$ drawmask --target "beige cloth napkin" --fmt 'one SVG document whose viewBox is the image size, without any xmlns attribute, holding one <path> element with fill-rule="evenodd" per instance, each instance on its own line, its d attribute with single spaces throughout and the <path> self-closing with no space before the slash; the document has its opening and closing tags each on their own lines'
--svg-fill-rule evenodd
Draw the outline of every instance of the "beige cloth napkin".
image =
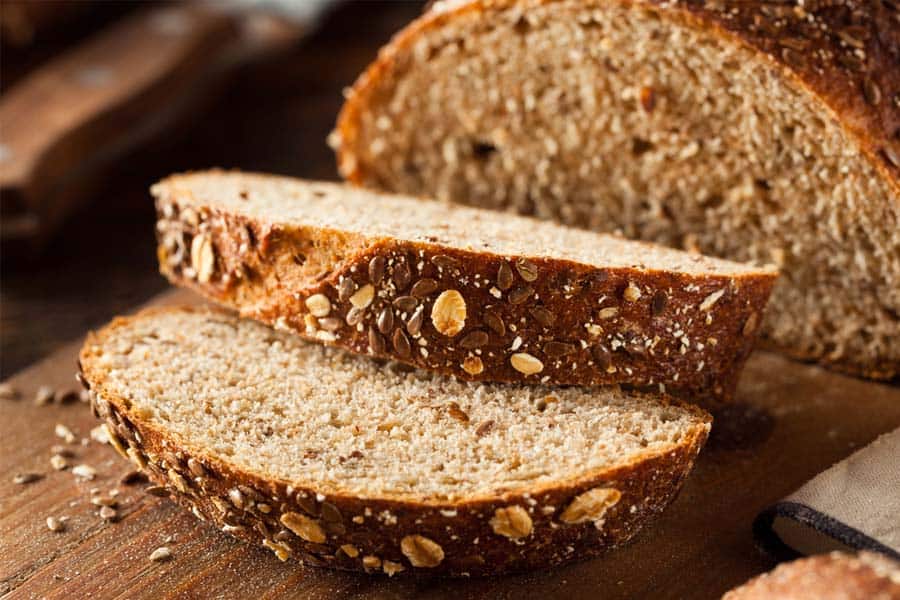
<svg viewBox="0 0 900 600">
<path fill-rule="evenodd" d="M 836 550 L 872 550 L 900 559 L 900 428 L 880 437 L 873 442 L 814 478 L 791 495 L 762 512 L 754 523 L 754 534 L 762 547 L 779 558 L 786 559 Z"/>
</svg>

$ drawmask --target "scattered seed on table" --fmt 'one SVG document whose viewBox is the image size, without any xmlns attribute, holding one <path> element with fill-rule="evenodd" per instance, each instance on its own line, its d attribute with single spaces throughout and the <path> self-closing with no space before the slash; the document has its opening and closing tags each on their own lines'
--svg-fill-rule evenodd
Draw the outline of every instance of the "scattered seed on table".
<svg viewBox="0 0 900 600">
<path fill-rule="evenodd" d="M 48 404 L 53 400 L 55 393 L 53 388 L 45 385 L 46 386 L 40 386 L 37 391 L 34 400 L 35 404 L 40 405 L 44 405 Z"/>
<path fill-rule="evenodd" d="M 170 549 L 165 546 L 157 548 L 150 554 L 149 559 L 155 562 L 160 562 L 170 560 L 172 556 Z"/>
<path fill-rule="evenodd" d="M 68 443 L 73 443 L 76 438 L 75 434 L 65 425 L 60 423 L 56 423 L 54 431 L 56 436 L 61 438 Z"/>
<path fill-rule="evenodd" d="M 43 475 L 38 473 L 28 472 L 30 473 L 22 473 L 18 474 L 13 477 L 13 482 L 16 484 L 27 484 L 35 482 L 43 478 Z"/>
<path fill-rule="evenodd" d="M 0 386 L 0 400 L 16 400 L 20 398 L 20 393 L 17 388 L 7 383 L 2 383 Z"/>
<path fill-rule="evenodd" d="M 84 464 L 79 464 L 72 469 L 72 473 L 77 477 L 81 479 L 88 480 L 93 480 L 96 475 L 96 470 L 88 465 Z"/>
<path fill-rule="evenodd" d="M 66 526 L 64 521 L 54 516 L 49 516 L 51 517 L 47 517 L 46 522 L 48 529 L 54 532 L 61 532 L 65 530 Z"/>
</svg>

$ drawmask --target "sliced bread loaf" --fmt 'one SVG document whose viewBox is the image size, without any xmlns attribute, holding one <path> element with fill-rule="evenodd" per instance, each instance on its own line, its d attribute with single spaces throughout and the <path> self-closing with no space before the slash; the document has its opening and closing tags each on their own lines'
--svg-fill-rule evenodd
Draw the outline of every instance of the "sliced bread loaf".
<svg viewBox="0 0 900 600">
<path fill-rule="evenodd" d="M 391 574 L 419 569 L 451 575 L 480 574 L 544 567 L 597 554 L 625 542 L 674 498 L 706 438 L 710 419 L 702 410 L 655 396 L 617 390 L 476 384 L 370 360 L 301 340 L 251 321 L 203 309 L 162 309 L 120 319 L 88 338 L 80 356 L 81 379 L 89 389 L 94 410 L 106 422 L 113 445 L 197 516 L 236 536 L 265 545 L 283 560 L 292 557 L 313 565 Z"/>
<path fill-rule="evenodd" d="M 771 268 L 756 268 L 509 215 L 405 197 L 381 195 L 339 185 L 240 173 L 209 172 L 174 176 L 152 187 L 157 199 L 160 267 L 165 276 L 249 317 L 295 331 L 307 338 L 470 380 L 567 384 L 626 384 L 666 388 L 694 398 L 728 395 L 753 344 L 756 328 L 777 273 Z"/>
<path fill-rule="evenodd" d="M 783 268 L 762 333 L 769 343 L 794 356 L 813 359 L 853 373 L 886 379 L 900 374 L 900 5 L 896 1 L 602 0 L 475 0 L 439 3 L 394 38 L 352 88 L 331 142 L 338 148 L 340 172 L 352 182 L 387 191 L 423 195 L 554 219 L 571 225 L 609 231 L 741 261 L 775 262 Z"/>
</svg>

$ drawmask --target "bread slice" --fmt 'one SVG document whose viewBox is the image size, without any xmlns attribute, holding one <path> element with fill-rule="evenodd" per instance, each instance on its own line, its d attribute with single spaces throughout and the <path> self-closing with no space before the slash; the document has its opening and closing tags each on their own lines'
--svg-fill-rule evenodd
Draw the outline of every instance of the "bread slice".
<svg viewBox="0 0 900 600">
<path fill-rule="evenodd" d="M 900 376 L 900 6 L 896 1 L 848 0 L 829 2 L 722 0 L 475 0 L 439 3 L 397 35 L 356 82 L 341 113 L 332 142 L 338 151 L 340 171 L 350 181 L 380 190 L 423 195 L 554 219 L 570 225 L 608 231 L 740 261 L 774 262 L 783 268 L 762 333 L 768 343 L 795 357 L 813 359 L 851 373 L 880 378 Z"/>
<path fill-rule="evenodd" d="M 294 556 L 306 564 L 391 574 L 419 569 L 450 575 L 484 574 L 543 567 L 594 555 L 624 543 L 674 498 L 707 436 L 710 420 L 704 411 L 665 398 L 614 389 L 474 384 L 367 359 L 315 344 L 224 313 L 199 309 L 158 309 L 119 319 L 87 339 L 80 356 L 81 380 L 89 387 L 94 411 L 105 420 L 114 446 L 199 517 L 242 539 L 263 544 L 283 559 Z"/>
<path fill-rule="evenodd" d="M 856 555 L 836 552 L 801 559 L 780 565 L 772 571 L 765 573 L 730 591 L 723 596 L 724 600 L 900 600 L 900 563 L 884 555 L 863 551 Z"/>
<path fill-rule="evenodd" d="M 307 338 L 470 380 L 567 384 L 628 384 L 655 387 L 659 384 L 691 398 L 728 396 L 753 343 L 755 331 L 777 271 L 712 259 L 528 219 L 410 198 L 374 194 L 345 186 L 242 173 L 208 172 L 170 177 L 152 188 L 157 199 L 160 269 L 174 283 L 190 287 L 242 315 L 297 332 Z"/>
</svg>

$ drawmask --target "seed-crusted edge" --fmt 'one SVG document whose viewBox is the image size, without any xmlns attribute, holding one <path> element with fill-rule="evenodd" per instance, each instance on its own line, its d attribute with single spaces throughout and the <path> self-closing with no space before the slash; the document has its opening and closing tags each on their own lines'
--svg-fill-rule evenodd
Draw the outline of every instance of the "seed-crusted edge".
<svg viewBox="0 0 900 600">
<path fill-rule="evenodd" d="M 692 400 L 715 402 L 730 399 L 756 338 L 756 328 L 744 328 L 748 321 L 759 320 L 775 282 L 776 271 L 764 268 L 740 275 L 700 275 L 635 268 L 606 268 L 548 257 L 508 256 L 410 240 L 378 238 L 301 226 L 265 223 L 212 206 L 198 206 L 188 195 L 190 174 L 170 177 L 154 187 L 158 216 L 160 270 L 172 283 L 194 289 L 207 298 L 252 318 L 313 340 L 363 354 L 379 356 L 466 380 L 584 385 L 626 384 L 643 390 L 660 388 Z M 190 246 L 199 234 L 212 241 L 218 270 L 203 283 L 177 248 Z M 454 310 L 453 319 L 436 318 L 435 307 Z M 247 174 L 248 185 L 264 176 Z M 335 253 L 345 257 L 338 263 L 331 262 Z M 498 276 L 509 289 L 500 290 Z M 523 370 L 523 355 L 530 363 Z"/>
<path fill-rule="evenodd" d="M 708 31 L 739 46 L 750 48 L 784 77 L 824 107 L 823 113 L 832 116 L 892 189 L 900 202 L 900 70 L 891 62 L 897 59 L 896 48 L 900 46 L 900 4 L 895 0 L 871 5 L 877 16 L 862 23 L 816 23 L 827 35 L 821 40 L 811 41 L 789 30 L 808 26 L 809 11 L 801 4 L 780 6 L 759 1 L 711 0 L 616 0 L 623 4 L 633 4 L 636 10 L 650 10 L 681 25 Z M 362 114 L 370 110 L 382 81 L 387 80 L 421 36 L 469 13 L 475 13 L 486 19 L 494 12 L 515 6 L 520 0 L 444 0 L 432 4 L 431 8 L 396 34 L 350 88 L 329 141 L 335 151 L 339 171 L 344 178 L 355 185 L 365 185 L 369 180 L 368 168 L 362 157 L 355 152 Z M 872 363 L 860 364 L 765 341 L 765 346 L 798 360 L 814 361 L 838 372 L 880 380 L 890 380 L 900 375 L 900 364 L 886 358 Z M 846 30 L 860 25 L 868 29 L 869 39 L 863 42 L 847 37 Z M 585 2 L 585 10 L 603 9 L 603 2 Z M 858 9 L 865 0 L 851 0 L 849 9 Z M 858 58 L 862 42 L 865 60 Z M 832 4 L 820 3 L 827 11 Z"/>
<path fill-rule="evenodd" d="M 710 418 L 703 410 L 660 395 L 661 400 L 678 404 L 698 416 L 698 423 L 671 451 L 644 454 L 628 466 L 592 472 L 550 485 L 470 498 L 459 502 L 423 498 L 419 501 L 386 497 L 363 498 L 337 490 L 265 478 L 259 474 L 242 470 L 141 418 L 126 399 L 113 396 L 106 391 L 106 368 L 96 360 L 96 351 L 112 331 L 164 310 L 203 312 L 207 309 L 150 309 L 132 317 L 119 317 L 104 329 L 88 336 L 79 358 L 80 379 L 89 391 L 93 413 L 108 425 L 113 446 L 126 460 L 130 460 L 151 479 L 171 492 L 171 497 L 202 520 L 211 522 L 226 533 L 270 549 L 280 560 L 296 559 L 307 565 L 392 575 L 425 572 L 448 576 L 484 575 L 544 568 L 601 554 L 628 541 L 676 497 L 708 435 Z M 603 527 L 597 528 L 593 523 L 565 524 L 558 517 L 576 497 L 598 486 L 616 488 L 623 496 L 606 514 Z M 524 507 L 533 523 L 531 534 L 518 540 L 496 534 L 490 522 L 499 510 L 513 505 Z M 401 549 L 402 540 L 408 536 L 421 536 L 439 545 L 445 557 L 434 567 L 414 567 Z M 322 544 L 306 541 L 282 525 L 281 516 L 290 513 L 303 515 L 322 529 L 326 538 Z"/>
</svg>

